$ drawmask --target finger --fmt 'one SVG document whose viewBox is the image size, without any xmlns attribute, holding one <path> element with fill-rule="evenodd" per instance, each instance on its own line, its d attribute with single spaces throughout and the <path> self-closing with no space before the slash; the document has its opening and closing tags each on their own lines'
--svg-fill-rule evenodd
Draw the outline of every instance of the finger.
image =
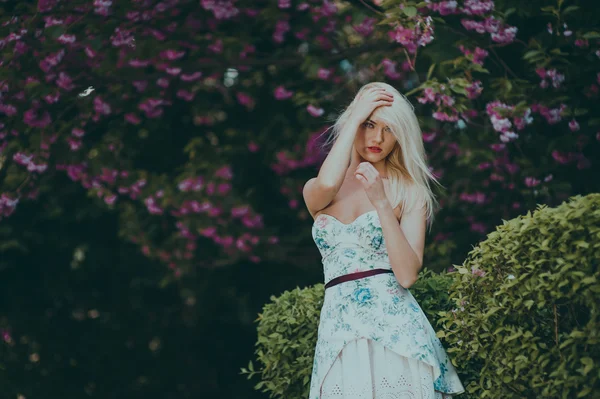
<svg viewBox="0 0 600 399">
<path fill-rule="evenodd" d="M 380 176 L 379 172 L 372 164 L 368 164 L 371 166 L 368 168 L 368 172 L 367 172 L 371 180 L 374 181 L 381 177 Z"/>
<path fill-rule="evenodd" d="M 364 180 L 364 182 L 369 183 L 373 180 L 372 179 L 371 173 L 370 173 L 367 171 L 361 171 L 358 175 L 362 176 Z"/>
<path fill-rule="evenodd" d="M 364 174 L 369 182 L 374 182 L 376 179 L 377 175 L 377 171 L 369 168 Z"/>
<path fill-rule="evenodd" d="M 377 97 L 379 99 L 389 99 L 393 100 L 394 98 L 394 96 L 392 94 L 388 93 L 379 93 Z"/>
<path fill-rule="evenodd" d="M 356 175 L 355 173 L 355 178 L 360 181 L 362 182 L 366 182 L 366 178 L 362 175 L 358 173 Z"/>
<path fill-rule="evenodd" d="M 393 105 L 393 101 L 385 100 L 381 100 L 376 102 L 375 103 L 376 108 L 380 106 L 391 106 Z"/>
</svg>

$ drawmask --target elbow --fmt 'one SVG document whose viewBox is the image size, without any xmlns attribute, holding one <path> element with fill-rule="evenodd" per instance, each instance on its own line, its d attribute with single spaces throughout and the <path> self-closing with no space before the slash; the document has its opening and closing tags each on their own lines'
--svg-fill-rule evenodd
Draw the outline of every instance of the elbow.
<svg viewBox="0 0 600 399">
<path fill-rule="evenodd" d="M 416 276 L 414 276 L 414 277 L 408 280 L 406 280 L 400 283 L 400 284 L 403 288 L 408 289 L 417 281 L 418 277 Z"/>
<path fill-rule="evenodd" d="M 336 184 L 335 182 L 319 181 L 318 179 L 317 183 L 320 190 L 330 191 L 331 192 L 336 190 Z"/>
</svg>

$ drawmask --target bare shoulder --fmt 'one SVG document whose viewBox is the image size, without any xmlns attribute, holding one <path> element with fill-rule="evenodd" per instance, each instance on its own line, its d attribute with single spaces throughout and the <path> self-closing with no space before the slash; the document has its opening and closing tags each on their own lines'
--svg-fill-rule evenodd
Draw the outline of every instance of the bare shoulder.
<svg viewBox="0 0 600 399">
<path fill-rule="evenodd" d="M 312 194 L 314 186 L 317 181 L 317 177 L 312 177 L 307 180 L 302 189 L 302 196 L 304 199 L 304 203 L 308 212 L 313 219 L 315 218 L 315 214 L 319 211 L 312 210 L 312 204 L 314 201 L 311 197 L 315 196 Z"/>
<path fill-rule="evenodd" d="M 417 185 L 413 184 L 409 184 L 406 188 L 405 195 L 405 201 L 400 201 L 397 207 L 393 210 L 399 222 L 400 222 L 405 214 L 414 210 L 414 204 L 422 200 L 422 194 Z"/>
</svg>

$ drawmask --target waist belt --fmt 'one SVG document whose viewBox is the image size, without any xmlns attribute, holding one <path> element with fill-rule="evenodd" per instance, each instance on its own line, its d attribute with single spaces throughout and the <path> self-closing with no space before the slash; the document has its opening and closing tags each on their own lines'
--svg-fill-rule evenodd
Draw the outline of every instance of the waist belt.
<svg viewBox="0 0 600 399">
<path fill-rule="evenodd" d="M 359 279 L 379 274 L 386 273 L 393 273 L 393 271 L 389 269 L 373 269 L 370 270 L 348 274 L 337 277 L 331 280 L 325 285 L 325 289 L 329 288 L 338 284 L 345 282 Z"/>
</svg>

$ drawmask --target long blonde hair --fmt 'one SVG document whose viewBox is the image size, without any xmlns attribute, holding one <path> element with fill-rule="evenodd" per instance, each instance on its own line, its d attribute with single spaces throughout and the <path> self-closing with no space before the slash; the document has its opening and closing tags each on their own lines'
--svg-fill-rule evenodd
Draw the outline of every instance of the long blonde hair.
<svg viewBox="0 0 600 399">
<path fill-rule="evenodd" d="M 370 87 L 384 88 L 394 94 L 394 103 L 390 106 L 377 107 L 374 113 L 387 124 L 396 138 L 397 144 L 387 157 L 385 161 L 389 186 L 389 190 L 392 194 L 391 204 L 394 209 L 402 203 L 402 213 L 409 212 L 415 205 L 426 206 L 427 227 L 431 228 L 435 212 L 438 208 L 439 204 L 432 191 L 430 181 L 442 186 L 431 172 L 427 164 L 421 129 L 414 111 L 414 107 L 407 98 L 392 86 L 383 82 L 371 82 L 362 86 L 351 103 L 338 117 L 331 129 L 332 133 L 323 145 L 323 149 L 336 141 L 344 125 L 347 121 L 356 103 L 358 95 Z"/>
</svg>

